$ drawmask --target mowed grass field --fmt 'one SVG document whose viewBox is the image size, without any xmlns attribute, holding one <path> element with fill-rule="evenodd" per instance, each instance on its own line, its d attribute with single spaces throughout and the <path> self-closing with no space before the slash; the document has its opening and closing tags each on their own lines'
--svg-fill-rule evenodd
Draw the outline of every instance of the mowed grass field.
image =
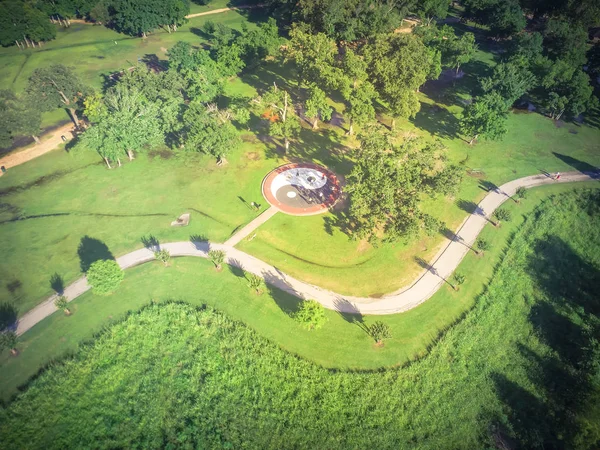
<svg viewBox="0 0 600 450">
<path fill-rule="evenodd" d="M 247 282 L 240 273 L 227 268 L 221 273 L 214 272 L 211 262 L 195 258 L 176 258 L 167 269 L 160 263 L 147 264 L 127 270 L 124 281 L 116 293 L 108 297 L 95 296 L 90 291 L 71 303 L 72 317 L 57 312 L 20 337 L 19 346 L 21 353 L 16 359 L 7 353 L 0 355 L 0 371 L 2 375 L 0 386 L 0 397 L 7 399 L 41 367 L 60 357 L 75 351 L 81 343 L 87 341 L 105 327 L 122 319 L 127 312 L 137 310 L 152 301 L 177 300 L 198 306 L 209 305 L 246 324 L 262 336 L 271 340 L 289 352 L 328 368 L 360 370 L 369 370 L 402 365 L 413 359 L 423 357 L 440 333 L 447 328 L 473 306 L 492 277 L 495 268 L 504 254 L 513 234 L 522 227 L 527 216 L 531 222 L 533 210 L 551 207 L 550 197 L 583 189 L 599 189 L 598 182 L 545 186 L 531 190 L 527 199 L 518 205 L 513 203 L 507 205 L 515 218 L 498 228 L 487 226 L 482 234 L 492 245 L 483 258 L 469 253 L 457 270 L 466 276 L 466 281 L 457 292 L 445 286 L 424 304 L 403 314 L 373 317 L 346 316 L 327 310 L 328 322 L 322 329 L 308 332 L 289 317 L 298 309 L 299 300 L 276 289 L 269 289 L 261 296 L 254 295 L 247 286 Z M 375 320 L 382 320 L 391 327 L 393 338 L 382 348 L 375 347 L 355 320 L 367 326 Z M 78 260 L 75 254 L 73 258 L 77 265 Z"/>
<path fill-rule="evenodd" d="M 92 446 L 162 448 L 166 447 L 335 448 L 492 448 L 499 442 L 510 442 L 521 448 L 594 448 L 600 438 L 598 364 L 600 260 L 600 191 L 594 189 L 554 196 L 543 202 L 516 233 L 490 283 L 469 312 L 434 345 L 429 354 L 406 367 L 366 372 L 328 370 L 291 354 L 263 335 L 270 328 L 264 325 L 258 333 L 227 314 L 179 303 L 162 303 L 172 297 L 164 285 L 142 303 L 157 302 L 104 329 L 100 336 L 82 348 L 71 358 L 53 364 L 28 384 L 26 391 L 0 411 L 0 438 L 10 448 L 78 448 Z M 274 306 L 267 298 L 246 299 L 240 290 L 240 305 L 267 312 Z M 96 300 L 87 296 L 73 316 L 59 319 L 63 324 L 85 319 L 85 303 Z M 395 345 L 395 337 L 378 349 L 363 335 L 372 355 Z M 303 336 L 294 323 L 288 322 L 285 333 L 300 340 Z M 327 323 L 321 331 L 304 332 L 308 337 L 329 332 L 337 324 Z M 337 334 L 326 346 L 345 338 L 345 329 L 336 326 Z M 127 298 L 139 304 L 144 291 L 137 289 Z M 233 292 L 219 309 L 227 310 L 237 291 Z M 357 349 L 348 345 L 345 351 L 358 361 Z M 155 276 L 173 269 L 151 266 Z M 62 325 L 55 323 L 45 330 L 53 332 Z M 98 314 L 107 314 L 102 302 Z M 123 304 L 110 297 L 102 300 Z M 210 277 L 225 276 L 211 271 Z M 209 274 L 206 262 L 202 272 Z"/>
</svg>

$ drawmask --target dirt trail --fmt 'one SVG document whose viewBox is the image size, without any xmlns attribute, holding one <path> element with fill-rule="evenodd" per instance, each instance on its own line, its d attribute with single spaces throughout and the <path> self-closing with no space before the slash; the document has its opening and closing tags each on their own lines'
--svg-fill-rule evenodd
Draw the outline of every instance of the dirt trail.
<svg viewBox="0 0 600 450">
<path fill-rule="evenodd" d="M 41 144 L 33 144 L 21 150 L 17 150 L 1 158 L 0 159 L 0 166 L 3 166 L 8 169 L 31 160 L 51 151 L 59 147 L 63 142 L 62 138 L 63 134 L 70 141 L 73 137 L 73 124 L 70 123 L 55 129 L 41 136 Z M 0 171 L 0 176 L 3 174 Z"/>
</svg>

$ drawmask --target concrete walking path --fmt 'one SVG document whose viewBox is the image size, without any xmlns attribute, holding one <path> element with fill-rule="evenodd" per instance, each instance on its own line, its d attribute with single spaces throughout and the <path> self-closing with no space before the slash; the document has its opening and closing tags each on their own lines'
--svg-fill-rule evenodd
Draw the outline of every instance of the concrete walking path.
<svg viewBox="0 0 600 450">
<path fill-rule="evenodd" d="M 253 231 L 272 217 L 278 212 L 278 209 L 272 206 L 266 210 L 245 226 L 228 239 L 223 245 L 233 247 L 251 234 Z"/>
<path fill-rule="evenodd" d="M 231 265 L 260 276 L 269 284 L 302 299 L 314 299 L 329 309 L 347 313 L 379 315 L 392 314 L 407 311 L 426 301 L 445 283 L 468 252 L 496 208 L 513 196 L 519 187 L 529 188 L 546 184 L 600 180 L 600 172 L 588 173 L 570 172 L 562 174 L 559 182 L 548 175 L 534 175 L 509 182 L 489 192 L 479 204 L 474 212 L 468 216 L 456 232 L 453 240 L 449 239 L 424 272 L 413 284 L 403 290 L 376 299 L 363 297 L 345 296 L 304 282 L 287 275 L 275 267 L 233 247 L 231 243 L 237 243 L 274 214 L 270 208 L 237 233 L 224 244 L 215 244 L 207 242 L 176 242 L 159 245 L 163 249 L 167 249 L 173 257 L 184 256 L 207 257 L 210 249 L 224 250 L 227 255 L 226 262 Z M 57 295 L 54 295 L 27 313 L 18 321 L 16 331 L 19 336 L 56 311 L 54 304 Z M 117 258 L 117 262 L 124 269 L 155 260 L 153 251 L 146 249 L 140 249 Z M 82 277 L 67 287 L 64 292 L 65 297 L 70 301 L 90 289 L 85 278 Z"/>
</svg>

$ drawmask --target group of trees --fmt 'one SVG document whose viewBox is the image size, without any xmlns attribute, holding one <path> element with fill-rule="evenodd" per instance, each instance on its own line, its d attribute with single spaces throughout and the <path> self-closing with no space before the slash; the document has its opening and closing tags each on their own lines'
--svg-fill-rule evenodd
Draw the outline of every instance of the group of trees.
<svg viewBox="0 0 600 450">
<path fill-rule="evenodd" d="M 4 46 L 16 45 L 29 47 L 56 38 L 56 27 L 49 18 L 67 20 L 77 17 L 95 21 L 132 36 L 144 36 L 151 31 L 162 28 L 171 33 L 187 21 L 186 17 L 189 13 L 190 5 L 189 0 L 0 0 L 0 44 Z"/>
</svg>

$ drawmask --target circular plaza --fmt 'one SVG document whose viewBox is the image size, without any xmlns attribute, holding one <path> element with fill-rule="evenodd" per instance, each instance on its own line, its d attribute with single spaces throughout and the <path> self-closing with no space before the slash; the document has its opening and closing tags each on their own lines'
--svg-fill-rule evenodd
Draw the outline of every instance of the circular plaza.
<svg viewBox="0 0 600 450">
<path fill-rule="evenodd" d="M 291 163 L 279 167 L 270 172 L 264 179 L 262 185 L 262 193 L 268 203 L 287 214 L 300 216 L 324 213 L 336 203 L 340 197 L 341 193 L 340 181 L 334 173 L 324 167 L 310 163 Z"/>
</svg>

